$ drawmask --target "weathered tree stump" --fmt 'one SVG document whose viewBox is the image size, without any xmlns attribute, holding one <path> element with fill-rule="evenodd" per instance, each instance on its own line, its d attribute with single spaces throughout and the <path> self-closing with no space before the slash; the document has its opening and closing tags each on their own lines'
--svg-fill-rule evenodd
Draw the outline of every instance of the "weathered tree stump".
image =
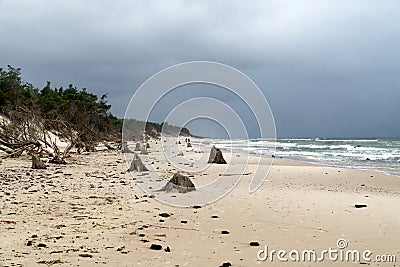
<svg viewBox="0 0 400 267">
<path fill-rule="evenodd" d="M 139 142 L 137 142 L 135 148 L 134 152 L 135 151 L 141 151 L 141 143 Z"/>
<path fill-rule="evenodd" d="M 196 190 L 195 186 L 191 180 L 188 177 L 178 173 L 175 173 L 171 179 L 170 180 L 160 191 L 167 191 L 165 192 L 177 191 L 180 193 L 185 193 Z"/>
<path fill-rule="evenodd" d="M 147 150 L 147 146 L 144 144 L 142 144 L 141 147 L 141 154 L 146 155 L 148 154 Z"/>
<path fill-rule="evenodd" d="M 122 141 L 121 148 L 121 152 L 124 153 L 132 153 L 134 152 L 129 149 L 126 141 L 124 141 L 123 143 Z"/>
<path fill-rule="evenodd" d="M 135 154 L 133 160 L 129 169 L 128 170 L 129 172 L 134 171 L 140 172 L 147 171 L 149 171 L 148 170 L 144 164 L 142 162 L 140 158 L 137 154 Z"/>
<path fill-rule="evenodd" d="M 224 158 L 223 159 L 222 151 L 214 146 L 211 149 L 209 158 L 208 163 L 226 164 L 226 162 Z"/>
<path fill-rule="evenodd" d="M 47 168 L 44 162 L 37 156 L 33 154 L 32 157 L 32 169 L 45 169 Z"/>
</svg>

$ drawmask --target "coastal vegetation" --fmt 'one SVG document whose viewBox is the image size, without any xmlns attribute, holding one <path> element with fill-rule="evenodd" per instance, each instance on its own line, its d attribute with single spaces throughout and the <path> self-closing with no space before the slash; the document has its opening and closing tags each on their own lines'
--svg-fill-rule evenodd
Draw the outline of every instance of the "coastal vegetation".
<svg viewBox="0 0 400 267">
<path fill-rule="evenodd" d="M 79 89 L 72 84 L 65 87 L 53 88 L 50 81 L 41 89 L 37 88 L 30 83 L 22 80 L 21 69 L 9 65 L 7 69 L 0 68 L 0 149 L 12 156 L 20 156 L 24 151 L 51 154 L 52 156 L 63 157 L 75 146 L 91 152 L 99 142 L 108 141 L 120 142 L 124 120 L 115 116 L 110 112 L 111 106 L 107 101 L 107 93 L 99 96 L 90 92 L 87 88 Z M 133 129 L 129 138 L 134 139 L 138 136 L 143 134 L 143 128 L 148 135 L 158 137 L 163 127 L 166 132 L 180 131 L 184 134 L 191 135 L 187 129 L 169 125 L 165 123 L 146 122 L 130 119 L 126 121 L 126 127 Z M 68 145 L 62 155 L 56 143 L 56 138 L 68 141 Z"/>
</svg>

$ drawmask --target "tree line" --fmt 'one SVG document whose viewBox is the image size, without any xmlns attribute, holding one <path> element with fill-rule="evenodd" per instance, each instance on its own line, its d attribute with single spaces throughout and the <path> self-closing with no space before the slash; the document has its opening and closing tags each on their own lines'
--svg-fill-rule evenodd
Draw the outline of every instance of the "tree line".
<svg viewBox="0 0 400 267">
<path fill-rule="evenodd" d="M 7 69 L 0 68 L 0 114 L 7 118 L 8 122 L 0 121 L 0 146 L 13 147 L 28 144 L 32 145 L 35 141 L 40 141 L 49 147 L 54 145 L 46 141 L 45 131 L 56 132 L 58 136 L 68 139 L 72 147 L 77 143 L 84 144 L 87 150 L 101 140 L 112 141 L 120 141 L 124 120 L 116 117 L 110 111 L 111 106 L 107 101 L 107 94 L 99 96 L 90 92 L 85 88 L 79 89 L 70 84 L 67 88 L 59 87 L 52 87 L 50 81 L 41 89 L 37 88 L 30 83 L 22 81 L 21 68 L 16 68 L 9 65 Z M 140 130 L 145 129 L 145 133 L 154 137 L 158 136 L 163 128 L 167 134 L 178 131 L 185 135 L 190 135 L 189 130 L 164 123 L 144 122 L 131 119 L 125 121 L 126 128 L 132 129 L 132 139 L 144 133 Z"/>
</svg>

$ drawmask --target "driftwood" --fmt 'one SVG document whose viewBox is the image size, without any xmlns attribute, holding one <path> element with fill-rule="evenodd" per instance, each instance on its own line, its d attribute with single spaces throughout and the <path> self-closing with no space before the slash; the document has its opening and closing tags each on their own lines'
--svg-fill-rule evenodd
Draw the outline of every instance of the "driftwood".
<svg viewBox="0 0 400 267">
<path fill-rule="evenodd" d="M 41 160 L 37 155 L 33 154 L 32 157 L 32 167 L 30 168 L 35 169 L 46 169 L 46 166 L 44 162 L 42 161 Z"/>
<path fill-rule="evenodd" d="M 195 186 L 191 180 L 188 177 L 178 173 L 175 173 L 171 179 L 170 180 L 160 191 L 167 191 L 165 192 L 177 191 L 180 193 L 185 193 L 196 190 Z"/>
<path fill-rule="evenodd" d="M 135 154 L 132 162 L 129 169 L 128 170 L 129 172 L 134 171 L 142 172 L 144 171 L 148 171 L 148 170 L 144 164 L 142 162 L 140 158 L 137 154 Z"/>
<path fill-rule="evenodd" d="M 110 150 L 117 150 L 109 144 L 107 143 L 109 142 L 104 142 L 106 141 L 103 142 L 107 149 Z"/>
<path fill-rule="evenodd" d="M 226 164 L 226 162 L 224 158 L 223 159 L 222 151 L 214 146 L 211 149 L 209 158 L 208 163 Z"/>
<path fill-rule="evenodd" d="M 67 164 L 67 162 L 63 159 L 65 158 L 61 157 L 57 154 L 55 154 L 53 158 L 49 160 L 49 163 L 54 164 Z"/>
</svg>

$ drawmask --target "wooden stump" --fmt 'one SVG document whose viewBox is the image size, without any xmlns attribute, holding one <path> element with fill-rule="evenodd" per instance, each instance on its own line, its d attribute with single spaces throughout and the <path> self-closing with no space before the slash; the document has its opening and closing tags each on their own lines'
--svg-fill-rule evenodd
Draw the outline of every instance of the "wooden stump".
<svg viewBox="0 0 400 267">
<path fill-rule="evenodd" d="M 139 172 L 148 171 L 148 170 L 142 162 L 140 158 L 137 154 L 135 154 L 133 160 L 129 169 L 127 170 L 130 171 L 137 171 Z"/>
<path fill-rule="evenodd" d="M 47 168 L 44 162 L 42 161 L 41 160 L 38 156 L 34 155 L 32 155 L 32 169 L 45 169 Z"/>
<path fill-rule="evenodd" d="M 127 143 L 125 140 L 123 143 L 122 141 L 121 148 L 121 152 L 124 153 L 133 153 L 128 147 Z"/>
<path fill-rule="evenodd" d="M 188 177 L 178 173 L 175 173 L 171 179 L 170 180 L 160 191 L 167 191 L 165 192 L 177 191 L 180 193 L 185 193 L 196 190 L 195 186 L 191 180 Z"/>
<path fill-rule="evenodd" d="M 226 164 L 226 162 L 224 158 L 223 159 L 222 151 L 214 146 L 211 149 L 209 158 L 208 163 Z"/>
<path fill-rule="evenodd" d="M 141 154 L 146 155 L 148 154 L 147 150 L 147 146 L 144 144 L 142 144 L 141 147 Z"/>
<path fill-rule="evenodd" d="M 141 151 L 141 143 L 139 142 L 137 142 L 135 147 L 135 151 Z"/>
</svg>

